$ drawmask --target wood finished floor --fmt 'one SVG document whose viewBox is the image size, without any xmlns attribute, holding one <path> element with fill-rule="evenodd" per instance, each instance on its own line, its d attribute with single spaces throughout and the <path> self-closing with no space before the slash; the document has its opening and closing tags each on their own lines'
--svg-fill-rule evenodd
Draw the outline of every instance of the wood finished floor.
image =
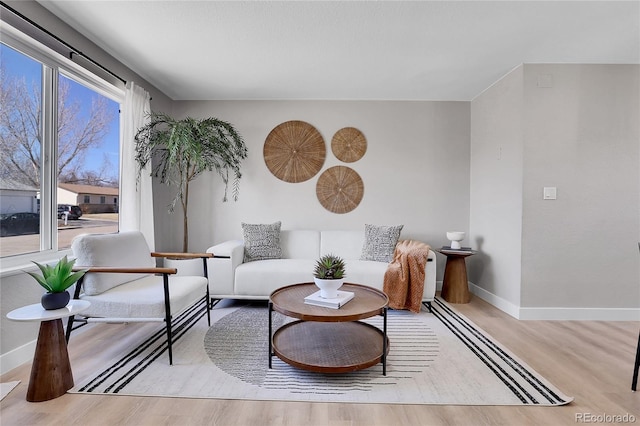
<svg viewBox="0 0 640 426">
<path fill-rule="evenodd" d="M 275 402 L 88 395 L 68 394 L 48 402 L 30 403 L 25 400 L 31 364 L 25 364 L 0 377 L 2 382 L 20 380 L 21 384 L 0 402 L 0 422 L 1 426 L 18 425 L 324 425 L 572 425 L 583 423 L 577 416 L 635 416 L 635 423 L 640 425 L 640 393 L 630 391 L 639 322 L 570 321 L 518 321 L 474 296 L 470 304 L 455 305 L 457 309 L 494 337 L 574 400 L 571 404 L 559 407 L 487 406 L 451 406 Z M 132 339 L 139 339 L 148 325 L 97 325 L 90 330 L 72 336 L 69 349 L 74 376 L 77 383 L 119 351 L 121 345 Z"/>
</svg>

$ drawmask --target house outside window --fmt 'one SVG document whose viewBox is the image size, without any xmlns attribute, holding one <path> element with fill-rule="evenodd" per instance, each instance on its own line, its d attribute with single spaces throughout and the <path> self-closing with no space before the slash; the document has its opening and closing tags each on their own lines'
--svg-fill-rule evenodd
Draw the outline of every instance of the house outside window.
<svg viewBox="0 0 640 426">
<path fill-rule="evenodd" d="M 93 232 L 84 225 L 89 221 L 79 219 L 71 226 L 59 219 L 58 206 L 62 204 L 80 205 L 80 195 L 66 200 L 58 196 L 58 184 L 64 182 L 94 185 L 107 185 L 111 191 L 119 191 L 119 142 L 120 125 L 119 111 L 123 96 L 122 90 L 105 81 L 64 57 L 7 25 L 0 28 L 0 81 L 2 97 L 0 101 L 0 200 L 1 214 L 18 213 L 29 213 L 36 218 L 27 224 L 10 223 L 2 219 L 0 239 L 0 258 L 3 266 L 41 258 L 37 253 L 50 257 L 50 253 L 68 249 L 75 234 Z M 111 221 L 105 223 L 100 232 L 118 232 L 117 214 Z M 85 202 L 89 195 L 83 196 Z"/>
</svg>

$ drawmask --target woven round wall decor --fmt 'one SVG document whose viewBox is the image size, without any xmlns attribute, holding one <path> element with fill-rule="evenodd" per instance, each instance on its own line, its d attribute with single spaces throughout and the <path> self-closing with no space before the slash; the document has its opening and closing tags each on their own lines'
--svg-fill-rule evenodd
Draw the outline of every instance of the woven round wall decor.
<svg viewBox="0 0 640 426">
<path fill-rule="evenodd" d="M 332 151 L 337 158 L 342 161 L 348 163 L 354 162 L 362 158 L 366 151 L 367 147 L 367 141 L 363 134 L 358 129 L 351 127 L 345 127 L 336 132 L 332 138 L 331 147 Z"/>
<path fill-rule="evenodd" d="M 316 191 L 319 202 L 329 211 L 340 214 L 349 212 L 353 210 L 358 206 L 362 199 L 364 194 L 364 185 L 360 176 L 353 169 L 343 166 L 335 166 L 328 169 L 320 175 L 316 187 Z"/>
<path fill-rule="evenodd" d="M 308 180 L 317 174 L 323 166 L 326 156 L 326 148 L 324 140 L 316 128 L 304 121 L 287 121 L 275 127 L 266 138 L 263 150 L 264 159 L 268 168 L 274 176 L 286 182 L 297 183 Z"/>
</svg>

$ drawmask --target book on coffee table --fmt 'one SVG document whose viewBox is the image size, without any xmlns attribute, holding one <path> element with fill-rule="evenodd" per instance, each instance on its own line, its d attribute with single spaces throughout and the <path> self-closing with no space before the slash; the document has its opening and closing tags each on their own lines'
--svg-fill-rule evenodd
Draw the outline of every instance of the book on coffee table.
<svg viewBox="0 0 640 426">
<path fill-rule="evenodd" d="M 326 307 L 334 309 L 338 309 L 349 301 L 354 297 L 354 293 L 345 291 L 337 291 L 337 297 L 329 299 L 320 296 L 320 291 L 318 291 L 304 298 L 304 303 L 312 305 Z"/>
</svg>

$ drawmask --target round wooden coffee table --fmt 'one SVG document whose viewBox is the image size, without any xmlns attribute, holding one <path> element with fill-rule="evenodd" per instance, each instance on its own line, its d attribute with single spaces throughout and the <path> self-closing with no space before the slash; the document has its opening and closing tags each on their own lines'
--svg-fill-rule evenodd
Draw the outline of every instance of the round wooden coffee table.
<svg viewBox="0 0 640 426">
<path fill-rule="evenodd" d="M 339 290 L 354 292 L 354 298 L 338 309 L 315 306 L 304 303 L 304 298 L 318 290 L 314 283 L 301 283 L 280 288 L 271 294 L 269 302 L 269 368 L 272 368 L 272 359 L 274 355 L 290 365 L 307 370 L 326 373 L 341 373 L 365 369 L 381 362 L 383 367 L 383 375 L 386 375 L 386 356 L 389 350 L 389 340 L 387 336 L 387 315 L 388 297 L 382 292 L 371 287 L 355 284 L 345 283 Z M 298 320 L 286 324 L 273 332 L 272 327 L 272 312 L 275 311 Z M 381 314 L 383 318 L 383 330 L 358 320 Z"/>
</svg>

